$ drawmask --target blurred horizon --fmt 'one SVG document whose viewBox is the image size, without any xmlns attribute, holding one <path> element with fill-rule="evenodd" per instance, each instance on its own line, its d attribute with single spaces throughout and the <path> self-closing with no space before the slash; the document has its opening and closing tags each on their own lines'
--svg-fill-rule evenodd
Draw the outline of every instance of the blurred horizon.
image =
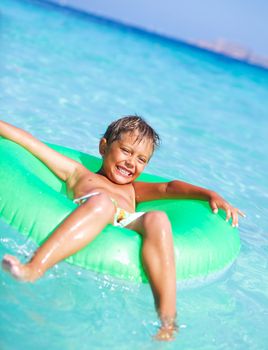
<svg viewBox="0 0 268 350">
<path fill-rule="evenodd" d="M 48 2 L 75 9 L 129 26 L 137 28 L 158 35 L 183 42 L 214 52 L 256 65 L 268 68 L 268 34 L 267 25 L 268 3 L 263 0 L 257 0 L 253 3 L 248 1 L 238 0 L 234 2 L 231 0 L 220 0 L 216 3 L 212 0 L 204 0 L 201 4 L 198 0 L 178 1 L 172 0 L 156 3 L 151 0 L 137 0 L 134 2 L 126 2 L 122 0 L 99 1 L 95 0 L 42 0 Z"/>
</svg>

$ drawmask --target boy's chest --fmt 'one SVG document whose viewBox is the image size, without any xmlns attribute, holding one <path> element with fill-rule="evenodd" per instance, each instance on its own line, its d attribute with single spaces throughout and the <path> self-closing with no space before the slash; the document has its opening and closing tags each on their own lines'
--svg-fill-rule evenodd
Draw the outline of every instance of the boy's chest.
<svg viewBox="0 0 268 350">
<path fill-rule="evenodd" d="M 135 211 L 135 193 L 132 184 L 121 185 L 115 184 L 103 176 L 96 174 L 90 172 L 79 177 L 71 179 L 67 183 L 68 196 L 71 198 L 77 198 L 85 195 L 93 191 L 105 192 L 118 203 L 118 206 L 130 211 Z"/>
</svg>

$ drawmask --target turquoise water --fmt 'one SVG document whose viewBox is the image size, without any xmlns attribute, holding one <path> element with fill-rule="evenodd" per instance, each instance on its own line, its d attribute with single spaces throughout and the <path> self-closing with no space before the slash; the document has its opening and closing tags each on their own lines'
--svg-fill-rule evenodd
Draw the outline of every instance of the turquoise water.
<svg viewBox="0 0 268 350">
<path fill-rule="evenodd" d="M 162 349 L 196 349 L 200 350 L 237 349 L 267 349 L 268 295 L 267 255 L 268 251 L 268 198 L 267 161 L 268 72 L 177 43 L 36 1 L 1 0 L 0 70 L 1 74 L 1 118 L 25 129 L 44 140 L 98 155 L 98 140 L 108 123 L 121 115 L 137 113 L 143 115 L 162 136 L 162 145 L 149 165 L 148 171 L 173 178 L 180 178 L 199 185 L 215 189 L 236 206 L 246 212 L 247 218 L 240 221 L 241 251 L 236 263 L 219 279 L 209 284 L 196 288 L 178 290 L 178 308 L 181 331 L 174 343 L 156 344 L 151 338 L 158 326 L 150 290 L 147 285 L 134 285 L 102 276 L 62 263 L 50 270 L 44 278 L 33 285 L 21 284 L 12 280 L 1 271 L 1 324 L 0 349 L 17 349 Z M 24 260 L 32 254 L 36 246 L 0 221 L 0 254 L 12 253 Z"/>
</svg>

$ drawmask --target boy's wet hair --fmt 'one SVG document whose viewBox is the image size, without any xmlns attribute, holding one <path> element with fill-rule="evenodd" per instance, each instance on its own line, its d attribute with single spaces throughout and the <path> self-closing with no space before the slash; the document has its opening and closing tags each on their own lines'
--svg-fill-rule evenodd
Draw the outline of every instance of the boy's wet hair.
<svg viewBox="0 0 268 350">
<path fill-rule="evenodd" d="M 130 116 L 125 116 L 111 123 L 108 127 L 106 131 L 103 136 L 107 141 L 109 145 L 113 142 L 121 138 L 121 134 L 128 132 L 132 133 L 138 131 L 137 141 L 139 142 L 145 138 L 151 140 L 153 146 L 153 150 L 159 146 L 160 142 L 160 138 L 156 131 L 141 117 L 137 115 L 128 115 Z"/>
</svg>

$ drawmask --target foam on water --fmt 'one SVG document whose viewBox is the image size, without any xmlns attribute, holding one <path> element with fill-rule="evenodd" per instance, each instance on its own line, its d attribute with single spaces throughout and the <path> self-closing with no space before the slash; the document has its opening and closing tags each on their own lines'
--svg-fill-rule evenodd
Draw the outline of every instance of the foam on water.
<svg viewBox="0 0 268 350">
<path fill-rule="evenodd" d="M 121 115 L 137 113 L 143 115 L 162 136 L 162 146 L 156 153 L 148 168 L 149 172 L 174 178 L 180 178 L 199 185 L 215 189 L 235 205 L 246 212 L 247 218 L 240 221 L 242 248 L 236 263 L 220 278 L 196 288 L 178 289 L 178 307 L 181 331 L 175 342 L 164 345 L 168 349 L 248 349 L 266 349 L 268 342 L 266 327 L 268 320 L 268 281 L 267 264 L 268 242 L 267 232 L 268 222 L 267 140 L 268 80 L 267 71 L 199 50 L 68 10 L 36 1 L 15 1 L 1 0 L 1 67 L 1 118 L 25 129 L 44 140 L 98 155 L 98 140 L 109 122 Z M 148 285 L 134 285 L 102 276 L 62 263 L 52 269 L 44 278 L 33 285 L 17 283 L 1 272 L 1 334 L 0 341 L 1 349 L 45 349 L 48 345 L 52 349 L 161 349 L 163 344 L 155 344 L 150 337 L 157 329 L 157 320 L 153 307 L 152 296 Z M 35 249 L 35 245 L 1 222 L 0 227 L 0 254 L 9 253 L 16 254 L 23 260 L 27 259 Z"/>
</svg>

